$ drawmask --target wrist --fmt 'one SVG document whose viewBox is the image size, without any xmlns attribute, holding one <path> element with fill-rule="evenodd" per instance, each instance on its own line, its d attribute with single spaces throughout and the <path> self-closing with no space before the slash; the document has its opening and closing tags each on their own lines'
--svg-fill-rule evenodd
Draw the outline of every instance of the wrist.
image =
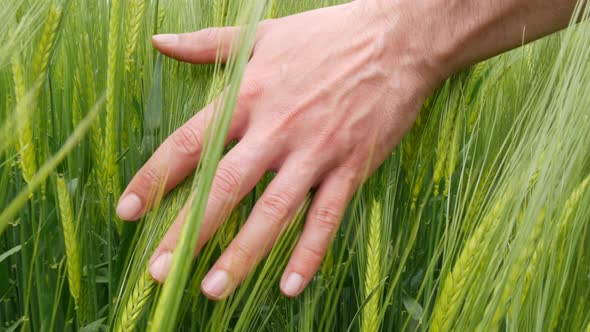
<svg viewBox="0 0 590 332">
<path fill-rule="evenodd" d="M 433 1 L 417 0 L 408 1 L 388 0 L 356 0 L 357 7 L 361 8 L 360 13 L 372 28 L 367 30 L 374 35 L 385 40 L 388 50 L 386 57 L 398 75 L 400 68 L 405 73 L 418 79 L 417 85 L 421 93 L 427 97 L 445 79 L 452 74 L 449 61 L 451 50 L 447 43 L 443 43 L 435 35 L 440 28 L 441 22 L 437 17 L 424 15 Z"/>
<path fill-rule="evenodd" d="M 500 0 L 493 2 L 485 2 L 473 0 L 361 0 L 375 18 L 394 42 L 404 46 L 409 56 L 415 56 L 421 74 L 430 85 L 437 85 L 452 74 L 475 63 L 537 39 L 566 27 L 575 6 L 576 0 Z"/>
</svg>

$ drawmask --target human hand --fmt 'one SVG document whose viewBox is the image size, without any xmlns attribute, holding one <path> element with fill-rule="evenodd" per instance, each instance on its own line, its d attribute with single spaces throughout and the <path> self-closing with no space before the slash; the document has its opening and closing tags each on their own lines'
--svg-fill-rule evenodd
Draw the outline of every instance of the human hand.
<svg viewBox="0 0 590 332">
<path fill-rule="evenodd" d="M 286 223 L 290 222 L 312 188 L 317 187 L 303 230 L 281 280 L 281 291 L 288 296 L 296 296 L 302 291 L 318 269 L 351 198 L 364 179 L 385 160 L 413 124 L 422 103 L 437 82 L 425 49 L 409 33 L 409 25 L 402 20 L 392 22 L 391 17 L 383 14 L 375 1 L 358 1 L 260 23 L 254 49 L 243 80 L 227 141 L 238 140 L 238 144 L 221 160 L 214 180 L 197 246 L 199 251 L 243 197 L 250 192 L 266 171 L 277 171 L 276 176 L 256 204 L 244 226 L 204 279 L 201 290 L 210 298 L 216 300 L 228 296 L 272 247 Z M 167 193 L 194 170 L 198 162 L 206 129 L 212 117 L 213 106 L 209 105 L 169 137 L 135 176 L 124 193 L 117 209 L 118 216 L 126 220 L 139 219 L 149 208 L 151 194 L 163 184 Z M 160 35 L 153 38 L 154 46 L 163 53 L 176 59 L 193 63 L 210 63 L 215 61 L 218 49 L 224 50 L 222 58 L 227 58 L 230 41 L 238 28 L 208 28 L 198 32 L 176 35 Z M 150 273 L 158 281 L 164 281 L 169 270 L 173 252 L 187 209 L 186 205 L 151 258 Z"/>
</svg>

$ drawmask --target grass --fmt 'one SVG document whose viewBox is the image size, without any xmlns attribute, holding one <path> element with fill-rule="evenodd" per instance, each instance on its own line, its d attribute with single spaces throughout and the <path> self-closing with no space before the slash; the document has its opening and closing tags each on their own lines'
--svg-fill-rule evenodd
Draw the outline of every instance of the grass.
<svg viewBox="0 0 590 332">
<path fill-rule="evenodd" d="M 427 100 L 412 131 L 356 194 L 320 270 L 300 297 L 291 300 L 281 295 L 277 284 L 299 235 L 312 193 L 269 255 L 227 300 L 211 303 L 198 291 L 203 277 L 243 223 L 273 175 L 268 173 L 244 199 L 194 261 L 191 254 L 218 159 L 227 151 L 222 144 L 251 46 L 255 23 L 262 18 L 274 18 L 340 2 L 329 0 L 246 1 L 242 0 L 152 1 L 8 0 L 0 14 L 0 98 L 0 329 L 46 331 L 156 330 L 235 331 L 391 331 L 588 330 L 590 306 L 590 218 L 588 189 L 590 166 L 588 155 L 590 91 L 590 25 L 586 21 L 558 34 L 488 60 L 451 77 Z M 158 191 L 155 209 L 137 223 L 121 223 L 113 212 L 121 190 L 162 140 L 223 91 L 202 162 L 194 175 L 163 199 Z M 157 55 L 150 45 L 150 35 L 237 24 L 247 27 L 234 46 L 238 51 L 227 65 L 187 65 Z M 164 286 L 155 284 L 146 271 L 151 254 L 189 196 L 194 201 L 169 280 Z M 578 7 L 586 18 L 590 9 Z"/>
</svg>

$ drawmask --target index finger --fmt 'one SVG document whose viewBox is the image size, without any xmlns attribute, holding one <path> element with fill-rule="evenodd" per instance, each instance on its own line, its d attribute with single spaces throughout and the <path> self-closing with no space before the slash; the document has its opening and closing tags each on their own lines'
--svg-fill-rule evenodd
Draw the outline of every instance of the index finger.
<svg viewBox="0 0 590 332">
<path fill-rule="evenodd" d="M 137 220 L 147 211 L 157 198 L 157 193 L 162 191 L 166 194 L 188 176 L 197 166 L 203 146 L 206 132 L 214 113 L 214 105 L 210 104 L 167 138 L 131 181 L 121 197 L 116 210 L 118 216 L 124 220 Z M 239 137 L 244 124 L 243 113 L 236 109 L 226 139 L 226 144 Z"/>
</svg>

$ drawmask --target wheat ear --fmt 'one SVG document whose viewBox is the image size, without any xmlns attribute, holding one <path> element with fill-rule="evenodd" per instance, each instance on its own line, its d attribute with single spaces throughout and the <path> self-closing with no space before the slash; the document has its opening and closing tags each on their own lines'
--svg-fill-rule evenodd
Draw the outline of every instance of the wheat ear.
<svg viewBox="0 0 590 332">
<path fill-rule="evenodd" d="M 109 216 L 114 197 L 120 193 L 120 182 L 118 170 L 118 164 L 117 131 L 118 113 L 116 105 L 115 94 L 119 54 L 119 48 L 120 0 L 112 0 L 111 2 L 108 41 L 106 92 L 106 112 L 104 144 L 98 166 L 98 178 L 100 189 L 102 193 L 101 208 L 105 218 Z M 119 234 L 122 234 L 122 224 L 120 220 L 116 220 L 115 225 Z"/>
<path fill-rule="evenodd" d="M 153 291 L 155 284 L 146 267 L 144 273 L 139 277 L 121 314 L 119 324 L 117 324 L 114 330 L 117 332 L 121 332 L 132 331 L 136 329 L 137 323 L 145 309 Z"/>
<path fill-rule="evenodd" d="M 106 123 L 104 151 L 103 159 L 104 167 L 107 178 L 105 182 L 108 184 L 107 189 L 110 194 L 117 194 L 119 187 L 117 169 L 117 151 L 116 130 L 117 116 L 115 96 L 115 92 L 117 68 L 119 49 L 119 24 L 120 0 L 112 0 L 111 4 L 108 41 L 108 57 L 106 97 Z"/>
<path fill-rule="evenodd" d="M 450 109 L 447 111 L 445 116 L 437 145 L 437 158 L 435 162 L 433 173 L 434 195 L 439 196 L 439 185 L 444 173 L 445 169 L 445 164 L 447 160 L 448 151 L 450 147 L 449 141 L 453 135 L 453 129 L 456 116 L 454 110 Z"/>
<path fill-rule="evenodd" d="M 126 33 L 127 39 L 126 43 L 125 56 L 125 72 L 131 72 L 134 64 L 134 58 L 138 43 L 141 24 L 143 22 L 144 16 L 147 6 L 147 0 L 133 0 L 129 9 L 130 14 L 127 20 Z"/>
<path fill-rule="evenodd" d="M 70 291 L 71 294 L 74 299 L 76 307 L 78 307 L 80 295 L 81 272 L 79 251 L 75 228 L 71 197 L 68 191 L 65 179 L 61 175 L 57 179 L 57 184 L 58 202 L 60 213 L 60 217 L 63 233 L 67 263 L 67 274 Z"/>
<path fill-rule="evenodd" d="M 501 319 L 509 308 L 508 304 L 522 279 L 526 274 L 527 268 L 537 246 L 543 230 L 543 221 L 545 217 L 545 213 L 543 210 L 536 221 L 533 229 L 526 244 L 518 256 L 508 269 L 508 277 L 504 286 L 495 288 L 494 295 L 498 294 L 501 290 L 500 302 L 494 307 L 489 302 L 484 312 L 484 317 L 493 313 L 492 320 L 488 325 L 483 326 L 481 322 L 477 329 L 478 331 L 489 330 L 498 330 L 499 324 Z"/>
<path fill-rule="evenodd" d="M 53 50 L 57 34 L 57 30 L 62 13 L 62 9 L 54 4 L 52 4 L 49 11 L 49 14 L 45 23 L 43 30 L 33 61 L 33 78 L 35 83 L 44 80 L 50 57 Z"/>
<path fill-rule="evenodd" d="M 554 267 L 555 271 L 563 271 L 563 259 L 565 247 L 564 245 L 560 245 L 559 241 L 565 238 L 568 226 L 574 213 L 576 212 L 580 202 L 583 197 L 590 182 L 590 175 L 588 175 L 572 192 L 565 203 L 563 211 L 559 218 L 558 225 L 557 235 L 553 236 L 549 252 L 558 256 Z M 552 315 L 550 327 L 554 329 L 559 322 L 560 314 L 563 304 L 563 297 L 558 298 L 557 310 Z M 555 253 L 556 249 L 559 252 Z"/>
<path fill-rule="evenodd" d="M 36 160 L 34 146 L 34 141 L 31 112 L 26 112 L 31 105 L 31 103 L 25 106 L 26 100 L 25 101 L 26 90 L 24 76 L 24 70 L 18 54 L 12 57 L 12 65 L 13 77 L 15 88 L 15 98 L 18 112 L 17 115 L 18 127 L 19 129 L 17 143 L 17 149 L 20 156 L 20 165 L 23 177 L 28 184 L 36 172 Z"/>
<path fill-rule="evenodd" d="M 363 309 L 361 332 L 368 332 L 377 331 L 379 327 L 379 312 L 380 294 L 378 289 L 381 278 L 381 250 L 382 216 L 382 210 L 381 205 L 378 201 L 373 201 L 368 226 L 367 253 L 367 264 L 365 274 L 365 298 L 370 296 Z"/>
<path fill-rule="evenodd" d="M 435 332 L 442 331 L 451 331 L 455 320 L 462 307 L 465 298 L 473 280 L 473 275 L 481 263 L 480 254 L 485 252 L 489 239 L 489 233 L 495 230 L 497 218 L 511 196 L 508 192 L 497 201 L 478 227 L 467 241 L 452 269 L 444 280 L 442 287 L 434 308 L 431 323 L 431 330 Z"/>
</svg>

